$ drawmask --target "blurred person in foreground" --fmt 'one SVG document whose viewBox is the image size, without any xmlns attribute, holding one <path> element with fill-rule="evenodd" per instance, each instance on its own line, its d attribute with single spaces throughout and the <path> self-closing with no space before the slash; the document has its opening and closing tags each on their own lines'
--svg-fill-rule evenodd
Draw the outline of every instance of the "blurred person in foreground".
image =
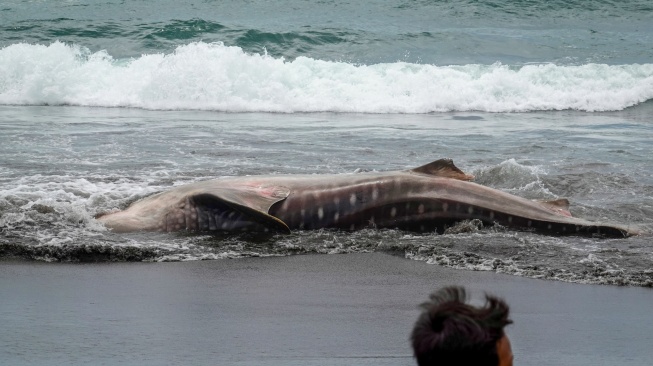
<svg viewBox="0 0 653 366">
<path fill-rule="evenodd" d="M 483 307 L 476 307 L 467 303 L 467 295 L 465 289 L 461 287 L 445 287 L 431 294 L 429 301 L 420 305 L 423 311 L 416 322 L 411 335 L 411 340 L 415 358 L 419 366 L 446 366 L 450 365 L 467 366 L 513 366 L 513 356 L 510 343 L 504 331 L 504 327 L 512 322 L 509 318 L 509 307 L 502 299 L 486 294 L 486 302 Z"/>
</svg>

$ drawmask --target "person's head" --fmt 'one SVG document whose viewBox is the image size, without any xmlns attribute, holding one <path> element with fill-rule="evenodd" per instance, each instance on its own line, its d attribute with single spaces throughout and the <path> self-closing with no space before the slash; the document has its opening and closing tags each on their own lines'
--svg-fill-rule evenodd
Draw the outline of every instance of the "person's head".
<svg viewBox="0 0 653 366">
<path fill-rule="evenodd" d="M 503 328 L 512 322 L 509 318 L 509 307 L 503 300 L 486 294 L 486 304 L 482 307 L 476 307 L 466 303 L 467 297 L 465 289 L 461 287 L 446 287 L 430 295 L 430 301 L 421 305 L 423 311 L 416 322 L 411 335 L 411 339 L 415 357 L 419 366 L 471 365 L 476 366 L 497 366 L 512 365 L 512 354 L 510 343 L 505 335 Z"/>
</svg>

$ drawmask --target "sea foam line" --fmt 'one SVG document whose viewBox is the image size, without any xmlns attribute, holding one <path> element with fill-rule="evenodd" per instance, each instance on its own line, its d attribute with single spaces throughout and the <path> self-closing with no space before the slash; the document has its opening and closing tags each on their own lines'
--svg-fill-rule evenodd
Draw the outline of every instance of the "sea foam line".
<svg viewBox="0 0 653 366">
<path fill-rule="evenodd" d="M 368 65 L 359 65 L 300 57 L 291 61 L 266 55 L 245 53 L 241 48 L 201 42 L 180 46 L 172 53 L 143 55 L 133 59 L 113 59 L 105 50 L 93 53 L 84 47 L 56 42 L 49 45 L 15 44 L 0 49 L 0 105 L 66 105 L 116 107 L 132 107 L 158 110 L 181 109 L 238 112 L 288 112 L 422 113 L 456 111 L 517 112 L 545 110 L 611 111 L 623 109 L 653 99 L 653 64 L 612 65 L 592 64 L 565 66 L 546 64 L 514 67 L 500 64 L 482 65 L 440 66 L 400 62 Z"/>
</svg>

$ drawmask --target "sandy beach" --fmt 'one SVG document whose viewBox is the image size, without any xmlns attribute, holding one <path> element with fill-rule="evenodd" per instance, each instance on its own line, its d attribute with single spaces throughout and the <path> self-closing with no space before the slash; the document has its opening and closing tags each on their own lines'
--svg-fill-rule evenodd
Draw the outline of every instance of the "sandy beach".
<svg viewBox="0 0 653 366">
<path fill-rule="evenodd" d="M 385 254 L 318 255 L 168 263 L 53 264 L 29 262 L 1 262 L 0 267 L 0 358 L 5 365 L 76 365 L 80 364 L 131 365 L 414 365 L 407 336 L 418 313 L 417 305 L 434 289 L 451 283 L 467 286 L 477 301 L 485 290 L 504 297 L 511 304 L 514 323 L 508 328 L 517 365 L 646 365 L 653 357 L 653 319 L 650 315 L 653 293 L 651 289 L 572 284 L 523 278 L 492 273 L 454 270 Z"/>
</svg>

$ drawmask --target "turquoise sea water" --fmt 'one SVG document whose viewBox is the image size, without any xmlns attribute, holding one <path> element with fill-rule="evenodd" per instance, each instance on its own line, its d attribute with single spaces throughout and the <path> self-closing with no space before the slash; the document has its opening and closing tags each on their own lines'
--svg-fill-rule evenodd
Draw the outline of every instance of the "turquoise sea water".
<svg viewBox="0 0 653 366">
<path fill-rule="evenodd" d="M 651 63 L 652 17 L 653 7 L 649 1 L 413 1 L 376 1 L 372 4 L 346 1 L 126 1 L 8 1 L 3 2 L 0 12 L 0 46 L 21 42 L 48 44 L 56 40 L 79 45 L 93 52 L 105 50 L 114 58 L 140 57 L 144 53 L 170 53 L 179 46 L 195 42 L 222 42 L 226 45 L 238 47 L 248 53 L 267 53 L 275 58 L 284 57 L 290 61 L 302 56 L 321 60 L 368 64 L 403 61 L 437 65 L 492 64 L 496 62 L 512 65 L 553 62 L 560 64 L 606 63 L 613 64 Z"/>
<path fill-rule="evenodd" d="M 452 157 L 459 167 L 476 175 L 479 183 L 533 199 L 570 198 L 574 216 L 639 226 L 646 231 L 653 227 L 653 104 L 653 8 L 649 1 L 381 1 L 370 3 L 339 1 L 103 1 L 3 1 L 0 8 L 0 255 L 48 261 L 93 261 L 188 260 L 317 252 L 398 251 L 411 258 L 443 265 L 578 282 L 653 286 L 653 248 L 648 237 L 615 240 L 547 237 L 486 227 L 455 235 L 417 235 L 396 231 L 364 231 L 360 233 L 304 232 L 262 240 L 248 237 L 189 237 L 182 235 L 118 235 L 106 231 L 93 217 L 174 185 L 221 176 L 251 174 L 335 173 L 412 168 L 442 157 Z"/>
</svg>

